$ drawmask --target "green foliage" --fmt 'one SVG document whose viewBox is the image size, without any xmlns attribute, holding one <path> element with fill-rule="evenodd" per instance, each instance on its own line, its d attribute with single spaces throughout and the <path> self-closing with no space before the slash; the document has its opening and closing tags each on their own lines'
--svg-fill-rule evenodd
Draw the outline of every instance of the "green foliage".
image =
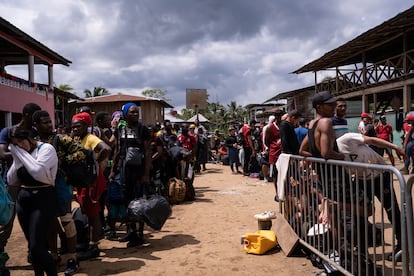
<svg viewBox="0 0 414 276">
<path fill-rule="evenodd" d="M 86 89 L 84 90 L 85 98 L 89 98 L 94 97 L 108 95 L 110 94 L 108 90 L 106 88 L 100 87 L 94 87 L 93 91 Z"/>
<path fill-rule="evenodd" d="M 167 91 L 168 90 L 165 90 L 157 88 L 152 88 L 154 89 L 149 89 L 142 92 L 142 96 L 143 95 L 147 97 L 150 97 L 159 99 L 163 100 L 167 102 L 171 100 L 170 99 L 166 97 Z"/>
<path fill-rule="evenodd" d="M 235 101 L 232 101 L 229 105 L 225 106 L 217 102 L 208 103 L 207 109 L 199 110 L 199 113 L 206 117 L 210 122 L 210 131 L 217 129 L 222 133 L 226 133 L 229 126 L 240 122 L 244 122 L 247 117 L 247 110 L 243 107 L 241 105 L 237 105 Z M 187 120 L 195 115 L 195 110 L 191 109 L 182 109 L 179 117 L 184 120 Z"/>
<path fill-rule="evenodd" d="M 61 84 L 58 86 L 58 90 L 59 89 L 66 92 L 71 92 L 73 90 L 73 86 L 72 88 L 69 84 Z"/>
<path fill-rule="evenodd" d="M 196 115 L 196 114 L 195 110 L 191 109 L 187 109 L 185 108 L 181 110 L 181 115 L 176 116 L 179 117 L 181 119 L 185 120 L 185 121 L 189 119 L 195 115 Z"/>
</svg>

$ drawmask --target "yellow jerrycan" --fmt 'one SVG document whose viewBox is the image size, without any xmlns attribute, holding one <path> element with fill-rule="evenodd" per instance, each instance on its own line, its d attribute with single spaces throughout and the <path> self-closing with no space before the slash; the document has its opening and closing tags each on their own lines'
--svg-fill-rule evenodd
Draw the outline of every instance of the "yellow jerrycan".
<svg viewBox="0 0 414 276">
<path fill-rule="evenodd" d="M 253 233 L 246 233 L 243 238 L 244 249 L 247 253 L 256 254 L 263 254 L 273 248 L 277 245 L 277 239 L 275 233 L 271 230 L 260 230 Z"/>
</svg>

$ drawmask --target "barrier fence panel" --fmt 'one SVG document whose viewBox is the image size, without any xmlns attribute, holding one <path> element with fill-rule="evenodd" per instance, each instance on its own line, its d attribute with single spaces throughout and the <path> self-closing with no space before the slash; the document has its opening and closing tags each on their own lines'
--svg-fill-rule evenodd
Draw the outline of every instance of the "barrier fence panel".
<svg viewBox="0 0 414 276">
<path fill-rule="evenodd" d="M 412 276 L 414 275 L 414 217 L 413 212 L 414 200 L 413 196 L 414 190 L 413 192 L 414 180 L 414 175 L 411 175 L 407 181 L 407 188 L 406 195 L 405 208 L 407 220 L 407 231 L 408 249 L 409 267 L 411 275 Z"/>
<path fill-rule="evenodd" d="M 289 163 L 285 172 L 279 171 L 283 183 L 278 183 L 279 188 L 278 193 L 281 200 L 280 211 L 298 236 L 302 245 L 310 251 L 311 261 L 328 271 L 338 271 L 346 275 L 406 275 L 413 274 L 413 224 L 411 188 L 413 180 L 407 186 L 404 178 L 397 169 L 389 165 L 380 165 L 313 158 L 305 158 L 301 156 L 292 155 L 288 156 Z"/>
</svg>

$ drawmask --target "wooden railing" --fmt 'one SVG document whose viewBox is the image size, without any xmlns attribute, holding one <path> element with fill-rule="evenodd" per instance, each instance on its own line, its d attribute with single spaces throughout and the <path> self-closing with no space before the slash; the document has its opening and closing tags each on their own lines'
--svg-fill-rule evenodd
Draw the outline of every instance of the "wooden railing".
<svg viewBox="0 0 414 276">
<path fill-rule="evenodd" d="M 373 64 L 368 65 L 366 68 L 361 67 L 349 72 L 345 73 L 339 69 L 337 74 L 338 84 L 338 89 L 336 85 L 335 79 L 318 84 L 317 90 L 320 91 L 326 90 L 335 91 L 340 94 L 362 88 L 366 88 L 378 85 L 382 83 L 403 78 L 414 72 L 414 49 L 398 55 L 391 57 Z"/>
</svg>

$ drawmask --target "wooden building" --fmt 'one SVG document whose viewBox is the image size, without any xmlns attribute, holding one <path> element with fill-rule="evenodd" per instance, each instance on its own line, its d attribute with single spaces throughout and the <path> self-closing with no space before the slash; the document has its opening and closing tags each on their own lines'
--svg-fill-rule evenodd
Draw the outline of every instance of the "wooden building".
<svg viewBox="0 0 414 276">
<path fill-rule="evenodd" d="M 402 115 L 414 109 L 412 93 L 412 88 L 414 84 L 414 6 L 407 10 L 362 34 L 350 41 L 298 69 L 293 73 L 315 72 L 315 92 L 328 90 L 337 96 L 340 96 L 357 105 L 359 104 L 362 112 L 366 112 L 376 115 L 394 112 Z M 334 74 L 330 81 L 318 81 L 317 76 L 320 71 L 330 71 Z"/>
<path fill-rule="evenodd" d="M 76 100 L 70 103 L 70 113 L 73 115 L 78 112 L 79 108 L 83 106 L 87 106 L 91 108 L 92 112 L 96 113 L 99 112 L 107 112 L 111 114 L 115 111 L 121 110 L 122 106 L 126 103 L 133 102 L 140 106 L 141 111 L 140 114 L 140 118 L 141 122 L 147 125 L 153 125 L 157 123 L 162 123 L 164 120 L 165 108 L 172 108 L 172 106 L 165 101 L 160 99 L 148 97 L 141 96 L 125 95 L 127 94 L 117 93 L 119 94 L 101 96 L 82 99 Z"/>
</svg>

